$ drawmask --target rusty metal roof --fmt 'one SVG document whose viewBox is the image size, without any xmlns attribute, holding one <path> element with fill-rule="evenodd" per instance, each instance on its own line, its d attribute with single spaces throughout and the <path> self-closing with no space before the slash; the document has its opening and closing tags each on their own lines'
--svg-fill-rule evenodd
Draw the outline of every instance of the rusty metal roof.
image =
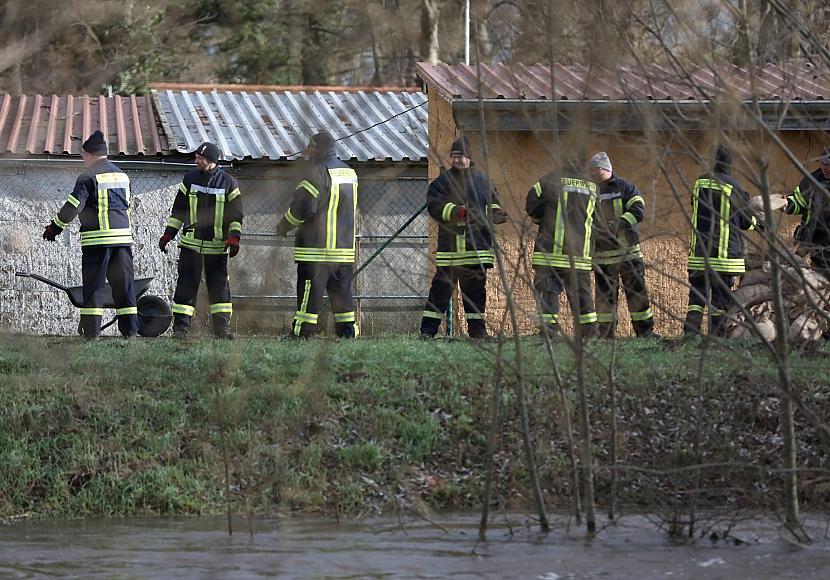
<svg viewBox="0 0 830 580">
<path fill-rule="evenodd" d="M 209 140 L 217 144 L 223 152 L 224 159 L 258 159 L 281 160 L 288 159 L 304 150 L 309 136 L 325 128 L 338 140 L 337 155 L 344 160 L 368 161 L 372 160 L 421 161 L 428 158 L 427 115 L 426 97 L 422 92 L 399 89 L 324 87 L 271 87 L 209 86 L 173 89 L 160 84 L 154 93 L 158 112 L 171 146 L 181 153 L 192 153 L 201 142 Z"/>
<path fill-rule="evenodd" d="M 130 156 L 159 154 L 167 152 L 167 139 L 159 132 L 150 97 L 140 96 L 89 97 L 26 95 L 14 97 L 7 94 L 0 97 L 0 154 L 51 154 L 55 155 L 80 154 L 81 145 L 94 130 L 99 129 L 104 133 L 109 149 L 109 154 Z"/>
<path fill-rule="evenodd" d="M 612 69 L 579 65 L 554 65 L 553 75 L 549 66 L 541 64 L 529 65 L 481 65 L 480 72 L 477 66 L 418 63 L 418 75 L 444 98 L 450 101 L 484 99 L 550 100 L 554 97 L 553 84 L 556 99 L 562 101 L 598 100 L 603 101 L 647 100 L 711 100 L 728 96 L 748 101 L 755 95 L 763 101 L 805 101 L 830 100 L 830 75 L 809 65 L 791 65 L 783 67 L 770 64 L 760 67 L 752 80 L 747 69 L 727 65 L 715 71 L 701 67 L 690 67 L 683 73 L 656 64 L 643 67 L 622 66 Z"/>
</svg>

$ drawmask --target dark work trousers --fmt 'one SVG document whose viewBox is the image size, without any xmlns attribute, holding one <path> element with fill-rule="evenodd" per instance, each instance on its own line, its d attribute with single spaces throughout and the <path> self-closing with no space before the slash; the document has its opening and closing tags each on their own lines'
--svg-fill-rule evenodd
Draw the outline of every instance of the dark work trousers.
<svg viewBox="0 0 830 580">
<path fill-rule="evenodd" d="M 297 310 L 294 317 L 293 335 L 297 337 L 309 337 L 317 332 L 319 312 L 323 304 L 324 293 L 328 293 L 334 324 L 335 335 L 342 338 L 355 338 L 359 333 L 352 290 L 353 264 L 314 262 L 297 262 Z"/>
<path fill-rule="evenodd" d="M 81 327 L 84 337 L 91 339 L 97 337 L 100 333 L 105 304 L 110 299 L 105 285 L 108 281 L 112 291 L 112 304 L 106 304 L 106 307 L 115 306 L 119 330 L 123 336 L 134 336 L 138 329 L 136 301 L 134 290 L 134 274 L 131 246 L 109 246 L 107 247 L 90 247 L 82 248 L 83 307 L 81 309 Z"/>
<path fill-rule="evenodd" d="M 210 303 L 210 313 L 214 334 L 219 335 L 228 328 L 232 312 L 228 273 L 228 254 L 202 254 L 181 246 L 178 267 L 178 276 L 172 311 L 174 315 L 174 332 L 188 332 L 191 326 L 203 269 Z"/>
<path fill-rule="evenodd" d="M 712 270 L 706 271 L 688 271 L 690 288 L 689 301 L 686 319 L 684 325 L 684 335 L 700 334 L 704 312 L 708 306 L 710 320 L 709 335 L 714 336 L 724 336 L 726 329 L 726 312 L 733 302 L 733 295 L 731 289 L 736 276 L 722 273 Z"/>
<path fill-rule="evenodd" d="M 575 330 L 579 336 L 587 338 L 594 337 L 596 333 L 597 314 L 594 307 L 590 284 L 590 272 L 540 266 L 534 268 L 534 289 L 541 314 L 542 332 L 554 334 L 559 330 L 559 303 L 562 290 L 566 292 L 575 324 Z"/>
<path fill-rule="evenodd" d="M 483 338 L 487 336 L 485 315 L 486 301 L 486 268 L 482 265 L 470 266 L 438 266 L 434 275 L 422 319 L 420 331 L 422 335 L 433 336 L 437 334 L 442 318 L 446 315 L 455 285 L 459 283 L 468 326 L 468 330 L 470 338 Z"/>
<path fill-rule="evenodd" d="M 616 335 L 617 314 L 620 280 L 625 294 L 633 329 L 637 336 L 653 336 L 653 315 L 645 282 L 645 265 L 641 257 L 611 264 L 595 265 L 595 293 L 599 338 L 612 338 Z"/>
</svg>

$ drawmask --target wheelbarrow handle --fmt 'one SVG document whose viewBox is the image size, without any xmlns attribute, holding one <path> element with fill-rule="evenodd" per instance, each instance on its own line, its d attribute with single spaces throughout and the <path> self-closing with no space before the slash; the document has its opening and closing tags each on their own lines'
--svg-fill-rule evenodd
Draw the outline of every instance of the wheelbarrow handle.
<svg viewBox="0 0 830 580">
<path fill-rule="evenodd" d="M 68 292 L 68 288 L 65 286 L 55 281 L 40 275 L 21 271 L 15 272 L 15 276 L 35 279 L 42 282 L 59 289 L 65 292 Z"/>
</svg>

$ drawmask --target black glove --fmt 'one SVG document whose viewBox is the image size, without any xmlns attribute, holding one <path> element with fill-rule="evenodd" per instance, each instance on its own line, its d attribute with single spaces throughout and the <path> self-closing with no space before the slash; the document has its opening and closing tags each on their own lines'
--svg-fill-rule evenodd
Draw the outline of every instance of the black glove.
<svg viewBox="0 0 830 580">
<path fill-rule="evenodd" d="M 276 230 L 277 235 L 284 237 L 286 237 L 293 227 L 284 217 L 278 224 Z"/>
<path fill-rule="evenodd" d="M 60 228 L 53 223 L 50 222 L 46 227 L 43 234 L 43 239 L 49 241 L 54 242 L 57 236 L 62 232 L 62 228 Z"/>
<path fill-rule="evenodd" d="M 492 219 L 494 225 L 503 224 L 507 222 L 509 217 L 506 211 L 502 209 L 498 208 L 493 208 Z"/>
</svg>

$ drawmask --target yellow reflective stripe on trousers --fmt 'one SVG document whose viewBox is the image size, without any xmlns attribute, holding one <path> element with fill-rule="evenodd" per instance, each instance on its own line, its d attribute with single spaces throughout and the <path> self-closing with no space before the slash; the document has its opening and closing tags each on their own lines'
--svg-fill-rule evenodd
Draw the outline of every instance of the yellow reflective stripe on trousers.
<svg viewBox="0 0 830 580">
<path fill-rule="evenodd" d="M 589 324 L 597 322 L 597 312 L 592 313 L 582 314 L 578 316 L 579 324 Z"/>
<path fill-rule="evenodd" d="M 232 308 L 232 303 L 215 303 L 210 305 L 209 309 L 209 313 L 212 314 L 223 313 L 232 314 L 233 309 Z"/>
<path fill-rule="evenodd" d="M 687 270 L 702 271 L 708 269 L 724 273 L 739 274 L 744 273 L 746 268 L 744 258 L 709 258 L 694 256 L 689 256 L 687 263 Z"/>
<path fill-rule="evenodd" d="M 84 308 L 80 308 L 80 314 L 83 316 L 103 316 L 104 312 L 104 308 L 86 307 L 82 307 Z"/>
<path fill-rule="evenodd" d="M 647 310 L 636 312 L 630 312 L 630 316 L 632 321 L 644 321 L 653 318 L 653 312 L 651 308 L 645 309 Z"/>
<path fill-rule="evenodd" d="M 616 319 L 616 313 L 607 312 L 609 313 L 603 312 L 597 312 L 597 322 L 602 323 L 613 323 Z"/>
<path fill-rule="evenodd" d="M 125 315 L 134 315 L 138 314 L 138 309 L 134 306 L 132 307 L 128 307 L 120 308 L 116 309 L 116 315 L 120 316 Z"/>
<path fill-rule="evenodd" d="M 179 304 L 174 302 L 172 306 L 172 312 L 175 314 L 179 314 L 183 315 L 192 316 L 195 312 L 195 307 L 185 304 Z"/>
<path fill-rule="evenodd" d="M 558 323 L 559 315 L 555 313 L 542 313 L 541 318 L 543 323 L 552 324 Z"/>
<path fill-rule="evenodd" d="M 438 312 L 430 311 L 426 310 L 422 312 L 422 317 L 427 318 L 432 318 L 440 320 L 443 319 L 443 314 Z"/>
<path fill-rule="evenodd" d="M 81 231 L 81 246 L 114 245 L 132 244 L 132 234 L 130 228 L 119 228 L 103 231 Z"/>
<path fill-rule="evenodd" d="M 304 292 L 300 307 L 294 316 L 295 321 L 294 330 L 294 334 L 299 337 L 303 321 L 304 322 L 316 323 L 316 315 L 314 316 L 315 320 L 310 320 L 311 317 L 306 313 L 312 285 L 312 280 L 306 280 L 304 284 Z"/>
<path fill-rule="evenodd" d="M 700 305 L 689 304 L 687 310 L 689 312 L 696 312 L 703 313 L 704 311 L 704 306 Z"/>
<path fill-rule="evenodd" d="M 225 194 L 217 194 L 214 196 L 215 200 L 214 230 L 214 240 L 223 240 L 223 226 L 224 216 Z"/>
<path fill-rule="evenodd" d="M 466 313 L 466 316 L 467 320 L 485 320 L 485 317 L 486 318 L 484 313 Z"/>
<path fill-rule="evenodd" d="M 350 311 L 352 312 L 334 313 L 334 318 L 335 322 L 344 323 L 355 322 L 356 318 L 356 315 L 354 311 Z"/>
</svg>

